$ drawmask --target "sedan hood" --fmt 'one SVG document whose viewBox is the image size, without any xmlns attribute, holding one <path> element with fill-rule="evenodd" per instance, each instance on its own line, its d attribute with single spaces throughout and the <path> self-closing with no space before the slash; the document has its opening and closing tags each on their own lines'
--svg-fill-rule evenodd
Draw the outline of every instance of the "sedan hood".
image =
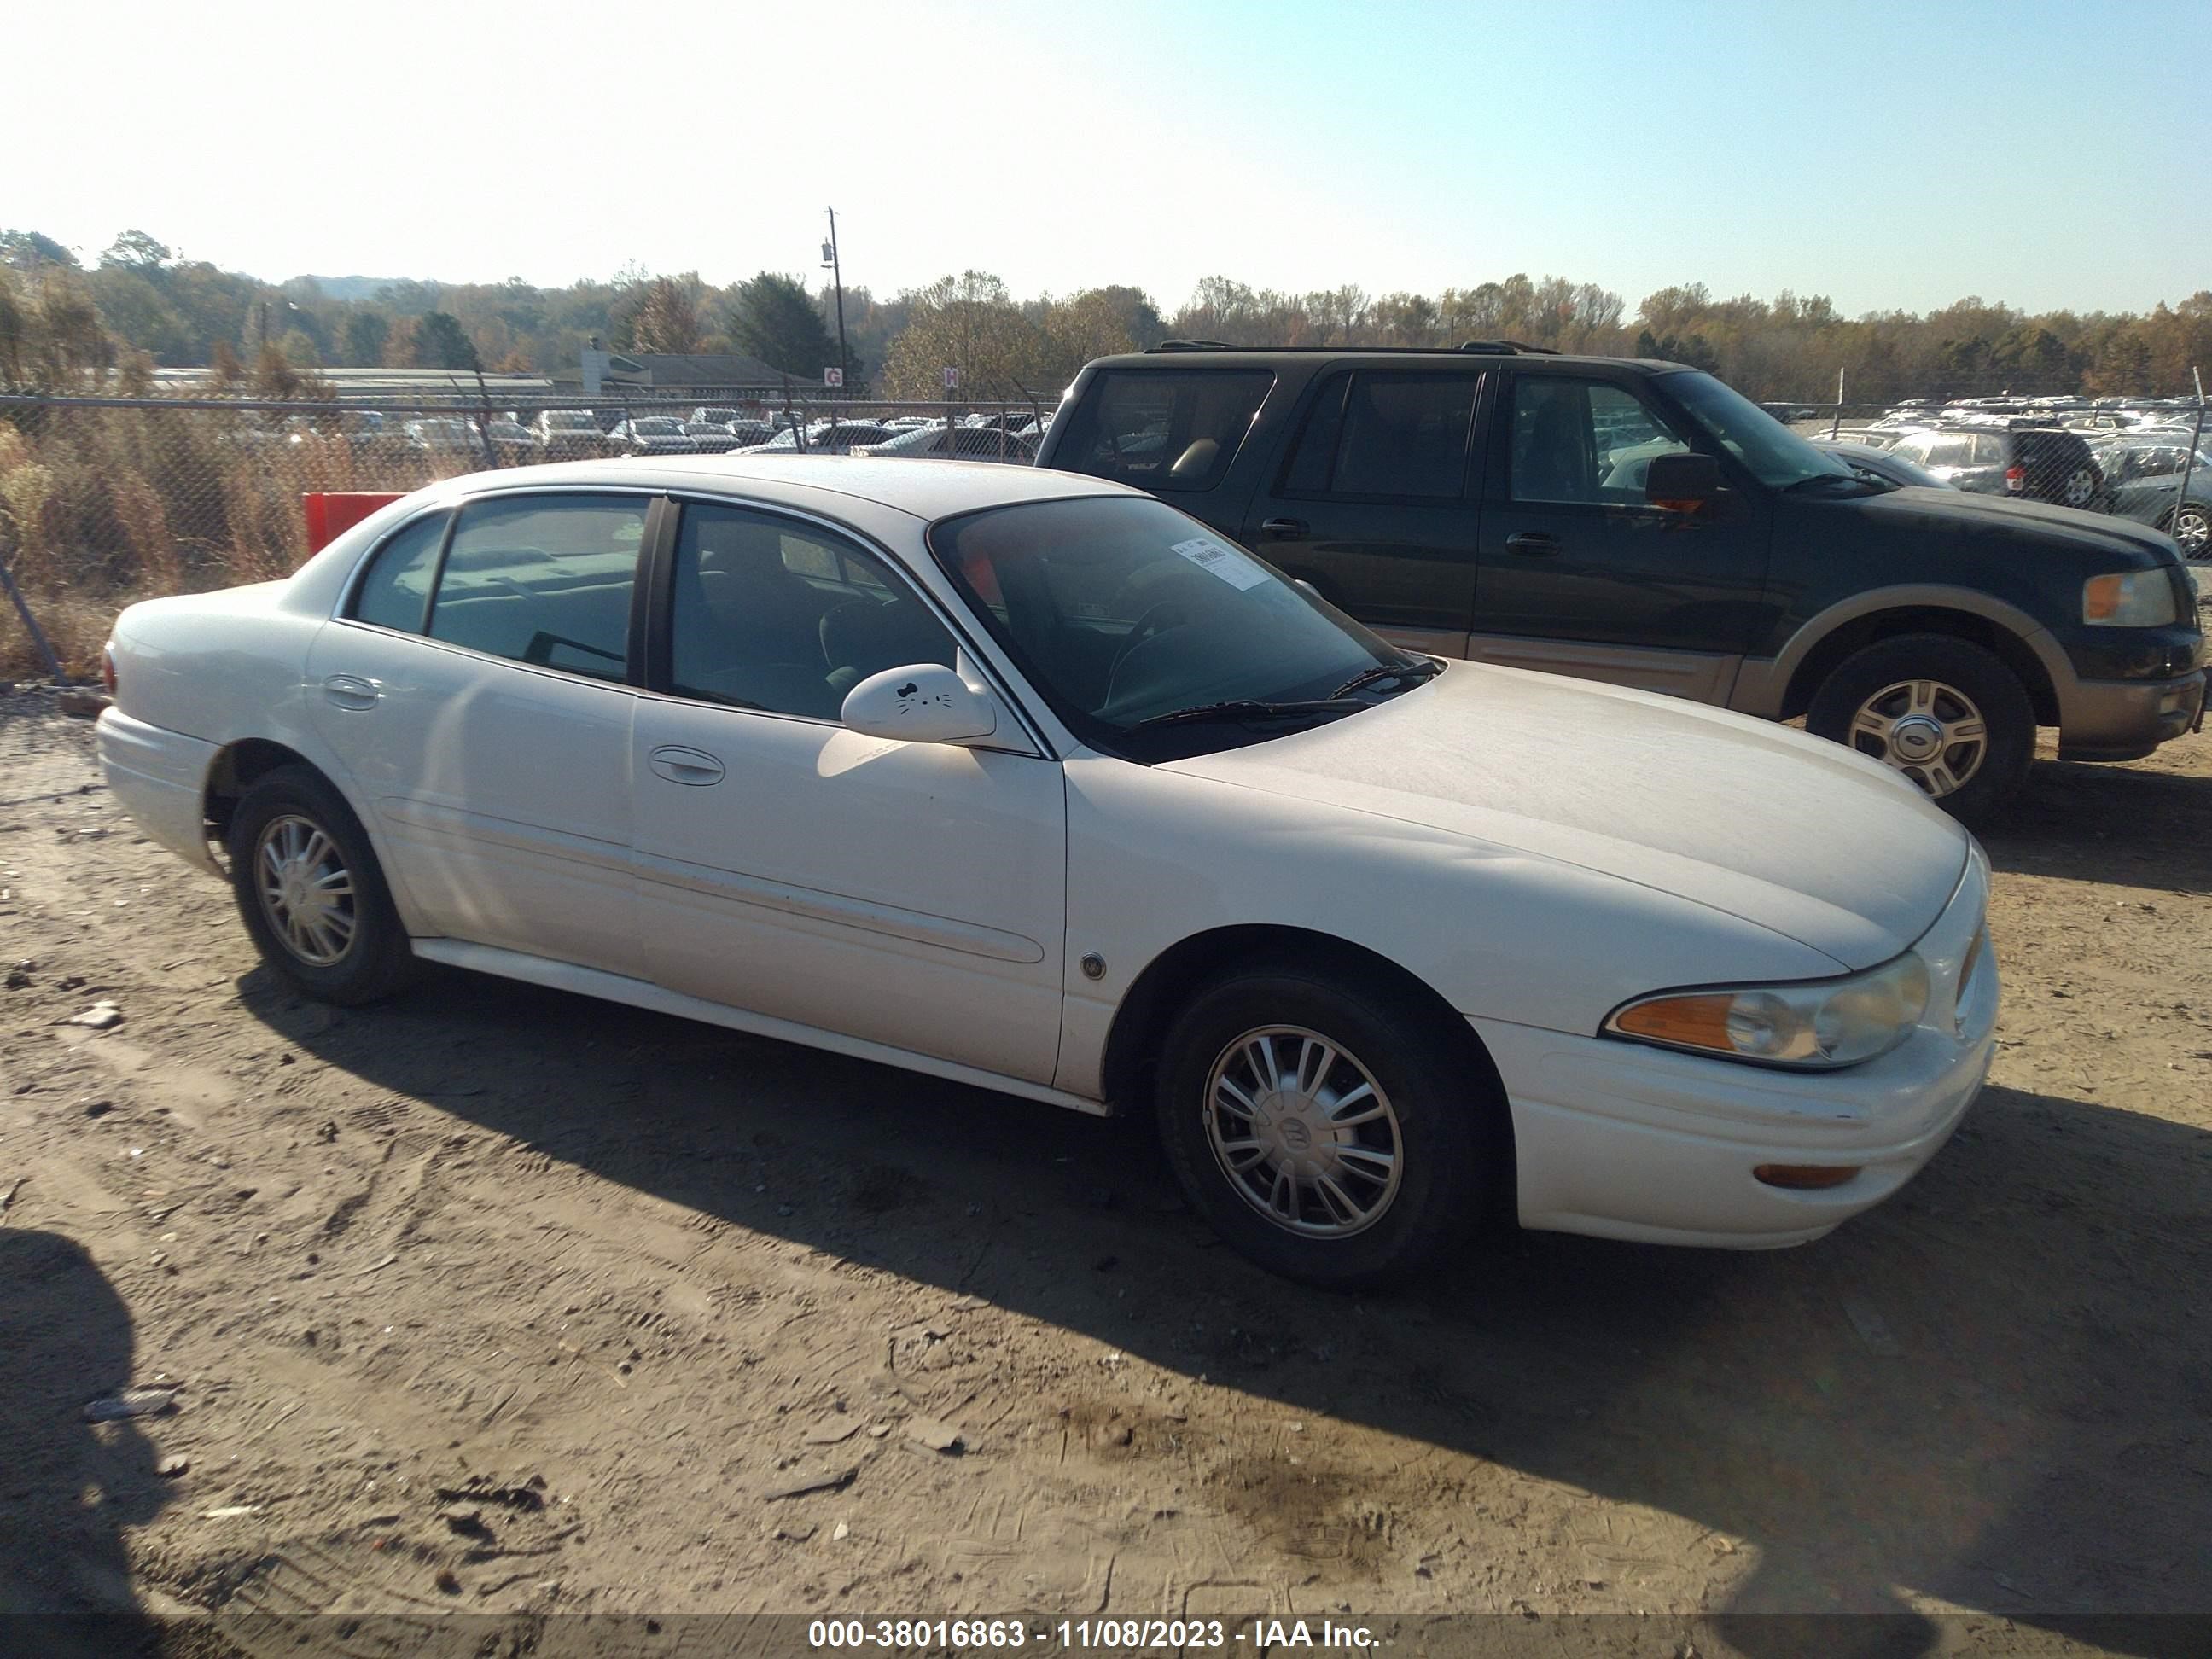
<svg viewBox="0 0 2212 1659">
<path fill-rule="evenodd" d="M 1654 694 L 1488 665 L 1453 662 L 1437 679 L 1366 711 L 1269 742 L 1165 763 L 1165 770 L 1416 823 L 1484 844 L 1577 866 L 1698 902 L 1796 940 L 1852 970 L 1874 965 L 1906 950 L 1937 917 L 1960 880 L 1970 842 L 1965 831 L 1897 774 L 1835 744 L 1766 722 Z"/>
</svg>

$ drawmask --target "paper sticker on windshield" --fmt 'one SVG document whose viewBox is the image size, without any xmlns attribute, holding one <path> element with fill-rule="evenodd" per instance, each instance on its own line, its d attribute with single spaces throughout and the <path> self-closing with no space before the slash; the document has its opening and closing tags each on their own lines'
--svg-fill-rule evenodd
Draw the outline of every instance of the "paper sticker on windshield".
<svg viewBox="0 0 2212 1659">
<path fill-rule="evenodd" d="M 1269 580 L 1267 572 L 1243 552 L 1218 542 L 1198 537 L 1172 545 L 1172 550 L 1240 591 L 1249 590 Z"/>
</svg>

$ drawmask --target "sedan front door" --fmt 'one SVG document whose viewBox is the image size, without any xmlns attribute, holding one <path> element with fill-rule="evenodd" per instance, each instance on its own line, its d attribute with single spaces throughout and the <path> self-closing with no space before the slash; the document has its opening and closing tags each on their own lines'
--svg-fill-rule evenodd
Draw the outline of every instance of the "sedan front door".
<svg viewBox="0 0 2212 1659">
<path fill-rule="evenodd" d="M 996 747 L 891 742 L 851 732 L 836 718 L 845 691 L 878 671 L 920 662 L 955 663 L 954 637 L 911 586 L 881 558 L 830 526 L 746 506 L 687 504 L 661 581 L 653 693 L 641 701 L 632 745 L 641 937 L 652 977 L 669 989 L 769 1017 L 1043 1085 L 1053 1079 L 1060 1042 L 1066 803 L 1060 769 L 1015 728 L 998 733 Z"/>
</svg>

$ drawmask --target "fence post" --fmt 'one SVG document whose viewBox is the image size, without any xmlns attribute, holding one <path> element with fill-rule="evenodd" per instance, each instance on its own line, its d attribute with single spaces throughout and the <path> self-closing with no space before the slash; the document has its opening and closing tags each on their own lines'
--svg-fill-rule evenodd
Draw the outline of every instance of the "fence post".
<svg viewBox="0 0 2212 1659">
<path fill-rule="evenodd" d="M 1835 441 L 1839 431 L 1840 419 L 1844 400 L 1844 370 L 1840 365 L 1838 371 L 1836 398 L 1830 436 L 1832 441 Z"/>
<path fill-rule="evenodd" d="M 2188 504 L 2188 490 L 2197 453 L 2203 438 L 2205 408 L 2203 386 L 2200 369 L 2192 364 L 2191 373 L 2197 392 L 2197 407 L 2192 439 L 2186 453 L 2178 486 L 2176 502 L 2169 520 L 2170 532 L 2179 531 L 2181 514 Z M 2212 558 L 2212 539 L 2209 539 L 2202 551 L 2204 557 Z"/>
<path fill-rule="evenodd" d="M 4 588 L 51 677 L 57 684 L 66 684 L 70 680 L 52 645 L 40 626 L 3 561 L 0 561 L 0 586 Z"/>
</svg>

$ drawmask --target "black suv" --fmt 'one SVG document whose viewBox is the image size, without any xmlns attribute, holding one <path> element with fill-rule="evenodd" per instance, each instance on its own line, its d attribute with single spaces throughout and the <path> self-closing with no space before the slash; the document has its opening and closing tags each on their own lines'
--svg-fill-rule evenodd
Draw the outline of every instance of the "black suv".
<svg viewBox="0 0 2212 1659">
<path fill-rule="evenodd" d="M 1892 447 L 1893 453 L 1923 467 L 1954 488 L 1977 493 L 2003 495 L 2092 511 L 2109 512 L 2114 499 L 2107 479 L 2084 434 L 2027 419 L 1965 420 L 1909 432 Z"/>
<path fill-rule="evenodd" d="M 1160 495 L 1405 646 L 1673 693 L 1774 719 L 1795 718 L 1902 771 L 1961 818 L 1981 819 L 2025 778 L 2039 725 L 2058 727 L 2062 758 L 2136 759 L 2202 720 L 2203 644 L 2192 588 L 2171 540 L 2135 524 L 2039 503 L 1877 483 L 1813 447 L 1712 376 L 1668 362 L 1565 356 L 1501 342 L 1444 350 L 1246 349 L 1176 341 L 1085 366 L 1051 425 L 1038 464 L 1121 481 Z"/>
</svg>

